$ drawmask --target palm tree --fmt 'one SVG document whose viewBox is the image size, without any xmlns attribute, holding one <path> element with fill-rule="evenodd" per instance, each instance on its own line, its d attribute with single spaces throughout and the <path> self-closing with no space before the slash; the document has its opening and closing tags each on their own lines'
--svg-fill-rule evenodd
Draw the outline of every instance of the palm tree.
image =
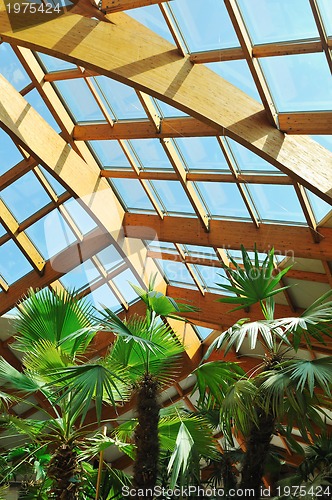
<svg viewBox="0 0 332 500">
<path fill-rule="evenodd" d="M 114 406 L 128 396 L 127 379 L 124 371 L 109 354 L 102 358 L 87 359 L 89 346 L 98 329 L 90 322 L 94 311 L 91 305 L 79 299 L 75 293 L 63 291 L 55 294 L 46 289 L 36 293 L 32 290 L 21 305 L 15 324 L 18 333 L 13 348 L 23 353 L 21 372 L 8 363 L 4 358 L 0 358 L 0 380 L 3 398 L 7 397 L 14 402 L 23 402 L 35 407 L 36 411 L 42 412 L 42 417 L 35 420 L 31 418 L 24 419 L 4 412 L 2 416 L 2 422 L 6 429 L 6 438 L 12 436 L 11 446 L 19 445 L 23 442 L 33 443 L 35 453 L 46 446 L 50 459 L 46 469 L 46 475 L 51 481 L 48 497 L 59 499 L 73 500 L 79 497 L 82 480 L 82 462 L 81 451 L 87 442 L 88 430 L 82 426 L 92 399 L 96 405 L 97 420 L 100 421 L 103 401 Z M 67 384 L 67 377 L 71 380 L 75 376 L 76 387 Z M 33 395 L 37 403 L 29 403 L 29 397 Z M 142 339 L 138 339 L 141 346 L 148 345 Z M 26 464 L 31 458 L 30 454 L 25 460 Z"/>
<path fill-rule="evenodd" d="M 301 344 L 311 349 L 313 340 L 324 343 L 324 334 L 329 336 L 332 323 L 332 302 L 327 301 L 332 292 L 327 293 L 317 300 L 299 317 L 275 319 L 274 314 L 274 296 L 281 291 L 280 281 L 289 268 L 274 275 L 274 257 L 272 249 L 260 266 L 257 250 L 252 262 L 247 251 L 242 246 L 243 266 L 230 257 L 230 265 L 225 267 L 230 280 L 228 285 L 219 285 L 222 289 L 234 295 L 220 299 L 224 302 L 238 305 L 234 310 L 248 308 L 257 302 L 261 307 L 262 320 L 251 322 L 247 318 L 239 320 L 236 324 L 220 334 L 212 343 L 206 355 L 206 360 L 213 351 L 223 348 L 225 356 L 232 348 L 239 352 L 246 338 L 249 342 L 250 348 L 255 349 L 257 342 L 263 346 L 264 354 L 251 373 L 246 373 L 238 363 L 217 360 L 203 364 L 195 371 L 197 378 L 197 387 L 200 392 L 199 405 L 206 410 L 213 408 L 219 411 L 220 424 L 227 440 L 232 443 L 234 433 L 244 438 L 245 452 L 240 485 L 241 489 L 250 488 L 254 493 L 254 498 L 260 498 L 260 489 L 272 438 L 275 433 L 281 433 L 293 445 L 290 436 L 291 429 L 296 425 L 306 440 L 309 434 L 314 435 L 314 425 L 324 428 L 324 417 L 322 407 L 330 407 L 332 371 L 332 357 L 328 356 L 310 360 L 297 358 L 296 354 Z M 287 415 L 287 425 L 282 424 Z"/>
<path fill-rule="evenodd" d="M 102 314 L 101 326 L 105 329 L 112 331 L 117 335 L 117 339 L 112 349 L 112 359 L 116 360 L 117 364 L 124 369 L 131 382 L 137 415 L 137 425 L 134 432 L 134 441 L 136 448 L 136 458 L 134 464 L 134 472 L 133 485 L 137 492 L 137 498 L 151 498 L 157 479 L 160 448 L 158 429 L 160 414 L 160 403 L 159 398 L 162 388 L 170 385 L 179 370 L 181 357 L 184 350 L 183 345 L 163 318 L 174 318 L 181 319 L 178 314 L 186 310 L 196 310 L 189 305 L 180 304 L 159 292 L 154 290 L 154 277 L 149 282 L 148 290 L 132 285 L 139 297 L 146 304 L 146 313 L 144 317 L 133 316 L 123 321 L 107 308 Z M 150 342 L 155 346 L 153 350 L 148 350 L 137 343 L 129 342 L 126 333 Z"/>
</svg>

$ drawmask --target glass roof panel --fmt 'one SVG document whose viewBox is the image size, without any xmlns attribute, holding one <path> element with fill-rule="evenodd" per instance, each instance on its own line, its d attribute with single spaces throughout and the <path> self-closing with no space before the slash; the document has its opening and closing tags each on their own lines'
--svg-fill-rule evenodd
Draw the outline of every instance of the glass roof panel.
<svg viewBox="0 0 332 500">
<path fill-rule="evenodd" d="M 82 234 L 86 234 L 98 226 L 95 221 L 78 201 L 74 199 L 71 199 L 64 203 L 64 207 L 65 207 Z"/>
<path fill-rule="evenodd" d="M 300 204 L 293 186 L 287 185 L 267 185 L 249 184 L 247 188 L 263 221 L 291 222 L 296 223 L 307 223 Z"/>
<path fill-rule="evenodd" d="M 239 172 L 260 172 L 265 171 L 269 173 L 282 174 L 280 170 L 276 168 L 262 158 L 243 146 L 237 142 L 227 137 L 226 140 L 228 146 L 233 156 L 238 167 Z"/>
<path fill-rule="evenodd" d="M 140 286 L 140 284 L 133 273 L 130 269 L 126 269 L 126 270 L 122 272 L 113 278 L 114 283 L 121 293 L 127 302 L 130 303 L 138 298 L 137 294 L 132 287 L 131 283 L 137 286 Z"/>
<path fill-rule="evenodd" d="M 156 259 L 156 261 L 164 272 L 166 278 L 170 284 L 179 285 L 191 285 L 196 286 L 194 281 L 189 272 L 187 268 L 184 264 L 180 262 L 164 260 Z"/>
<path fill-rule="evenodd" d="M 224 290 L 221 292 L 221 290 L 216 283 L 225 284 L 229 284 L 228 280 L 226 279 L 226 275 L 224 270 L 220 268 L 211 266 L 207 266 L 195 264 L 195 267 L 199 274 L 203 282 L 204 287 L 208 290 L 216 293 L 222 293 L 223 295 L 228 294 Z"/>
<path fill-rule="evenodd" d="M 151 185 L 154 187 L 167 211 L 167 212 L 171 213 L 186 214 L 195 214 L 194 210 L 183 188 L 179 181 L 155 180 L 157 181 L 151 181 Z"/>
<path fill-rule="evenodd" d="M 129 119 L 148 118 L 140 102 L 134 89 L 128 86 L 104 76 L 98 76 L 94 78 L 113 115 L 118 119 Z"/>
<path fill-rule="evenodd" d="M 21 222 L 29 217 L 46 205 L 52 201 L 36 177 L 32 172 L 29 172 L 21 177 L 1 192 L 0 197 L 5 203 L 17 220 L 19 222 Z"/>
<path fill-rule="evenodd" d="M 65 187 L 59 182 L 56 180 L 54 176 L 50 173 L 43 167 L 39 165 L 39 167 L 45 177 L 57 196 L 59 196 L 62 194 L 66 191 Z"/>
<path fill-rule="evenodd" d="M 36 88 L 25 95 L 25 98 L 28 102 L 56 132 L 60 132 L 61 129 L 55 120 L 52 114 L 46 105 Z"/>
<path fill-rule="evenodd" d="M 90 285 L 94 283 L 97 279 L 101 277 L 96 268 L 93 264 L 91 260 L 87 260 L 63 276 L 60 280 L 63 285 L 68 289 L 74 290 L 78 292 Z"/>
<path fill-rule="evenodd" d="M 150 250 L 157 251 L 161 251 L 166 250 L 167 253 L 171 253 L 178 254 L 178 250 L 176 249 L 174 244 L 170 242 L 158 241 L 160 240 L 157 239 L 153 240 L 146 240 L 146 244 Z"/>
<path fill-rule="evenodd" d="M 158 139 L 135 139 L 130 141 L 130 143 L 139 159 L 141 164 L 144 169 L 162 170 L 166 169 L 173 170 L 173 168 L 163 148 Z"/>
<path fill-rule="evenodd" d="M 160 100 L 156 99 L 153 100 L 157 103 L 157 108 L 159 108 L 162 117 L 170 118 L 171 117 L 177 117 L 188 116 L 187 114 L 180 110 Z"/>
<path fill-rule="evenodd" d="M 229 168 L 216 137 L 191 137 L 187 138 L 180 138 L 175 140 L 176 143 L 181 152 L 183 158 L 189 171 L 194 170 L 225 170 L 229 172 Z"/>
<path fill-rule="evenodd" d="M 206 339 L 212 332 L 213 330 L 210 328 L 203 327 L 198 325 L 194 325 L 194 328 L 197 332 L 199 336 L 202 340 Z"/>
<path fill-rule="evenodd" d="M 26 231 L 27 234 L 41 253 L 45 259 L 49 259 L 66 248 L 71 244 L 76 241 L 76 237 L 58 210 L 53 210 L 53 211 L 29 227 Z"/>
<path fill-rule="evenodd" d="M 261 102 L 257 89 L 247 63 L 245 60 L 234 60 L 230 61 L 215 62 L 206 64 L 208 67 L 220 76 L 238 88 L 257 101 Z"/>
<path fill-rule="evenodd" d="M 127 168 L 131 169 L 131 166 L 125 154 L 117 140 L 94 140 L 89 142 L 99 161 L 103 168 L 113 167 L 120 168 Z"/>
<path fill-rule="evenodd" d="M 142 7 L 126 11 L 127 14 L 135 19 L 139 22 L 159 35 L 174 44 L 174 41 L 163 16 L 158 6 L 159 5 L 149 5 L 151 6 Z"/>
<path fill-rule="evenodd" d="M 213 248 L 211 247 L 195 245 L 191 245 L 185 244 L 187 245 L 183 245 L 183 247 L 184 253 L 193 257 L 213 259 L 218 260 L 218 258 Z"/>
<path fill-rule="evenodd" d="M 43 53 L 37 53 L 38 56 L 47 72 L 52 72 L 70 69 L 74 69 L 78 67 L 77 66 L 73 64 L 68 62 L 51 56 Z"/>
<path fill-rule="evenodd" d="M 229 17 L 224 3 L 220 0 L 206 0 L 203 2 L 200 0 L 177 0 L 174 2 L 170 3 L 170 8 L 178 22 L 185 41 L 191 52 L 239 46 L 239 42 Z"/>
<path fill-rule="evenodd" d="M 306 190 L 307 195 L 309 199 L 317 224 L 318 223 L 332 210 L 332 206 L 320 198 L 310 191 Z"/>
<path fill-rule="evenodd" d="M 154 211 L 154 208 L 146 194 L 139 180 L 133 179 L 112 179 L 111 183 L 119 194 L 122 199 L 128 210 L 132 211 L 139 210 L 137 211 L 144 210 Z"/>
<path fill-rule="evenodd" d="M 311 138 L 320 144 L 324 147 L 332 152 L 332 135 L 312 135 Z"/>
<path fill-rule="evenodd" d="M 107 273 L 108 273 L 115 269 L 121 264 L 124 262 L 123 259 L 119 253 L 113 245 L 112 245 L 108 247 L 107 247 L 97 254 L 97 256 L 104 268 Z"/>
<path fill-rule="evenodd" d="M 263 69 L 277 107 L 279 112 L 326 110 L 332 110 L 332 88 L 331 73 L 324 53 L 312 53 L 310 54 L 301 54 L 285 56 L 269 57 L 260 59 L 260 63 Z"/>
<path fill-rule="evenodd" d="M 60 81 L 54 83 L 55 87 L 59 90 L 68 108 L 76 122 L 97 121 L 105 121 L 105 118 L 101 110 L 89 89 L 89 88 L 83 78 L 79 78 L 70 80 Z"/>
<path fill-rule="evenodd" d="M 103 310 L 105 306 L 110 309 L 114 312 L 121 310 L 121 305 L 107 284 L 105 284 L 93 290 L 88 296 L 87 294 L 87 299 L 90 300 L 97 310 Z"/>
<path fill-rule="evenodd" d="M 249 214 L 238 189 L 236 185 L 232 183 L 202 182 L 197 182 L 196 184 L 201 194 L 209 211 L 212 216 L 230 218 L 249 218 Z"/>
<path fill-rule="evenodd" d="M 2 175 L 8 170 L 15 165 L 21 161 L 22 161 L 23 157 L 20 152 L 6 132 L 0 129 L 0 175 Z"/>
<path fill-rule="evenodd" d="M 332 36 L 332 13 L 331 4 L 330 0 L 318 0 L 318 3 L 326 31 L 329 36 Z"/>
<path fill-rule="evenodd" d="M 10 285 L 32 270 L 33 268 L 16 245 L 13 240 L 9 240 L 9 241 L 0 246 L 0 273 L 8 284 Z"/>
<path fill-rule="evenodd" d="M 19 91 L 29 84 L 31 81 L 10 45 L 6 43 L 2 43 L 0 46 L 0 71 L 3 76 Z"/>
<path fill-rule="evenodd" d="M 5 229 L 2 225 L 1 223 L 0 226 L 0 237 L 2 237 L 5 233 L 6 235 L 6 231 Z"/>
<path fill-rule="evenodd" d="M 250 35 L 254 44 L 262 44 L 272 42 L 287 41 L 318 37 L 318 32 L 310 6 L 309 1 L 297 0 L 237 0 L 240 7 Z"/>
</svg>

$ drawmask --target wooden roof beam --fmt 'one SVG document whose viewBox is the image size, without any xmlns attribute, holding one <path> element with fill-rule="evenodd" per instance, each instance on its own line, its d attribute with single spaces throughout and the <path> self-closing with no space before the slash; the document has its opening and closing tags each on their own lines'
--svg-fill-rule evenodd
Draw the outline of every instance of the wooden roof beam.
<svg viewBox="0 0 332 500">
<path fill-rule="evenodd" d="M 23 45 L 59 57 L 115 79 L 138 89 L 164 101 L 218 129 L 218 135 L 226 134 L 262 157 L 328 202 L 332 200 L 331 172 L 332 166 L 332 153 L 313 141 L 306 137 L 294 137 L 283 134 L 267 121 L 265 112 L 261 105 L 215 73 L 202 65 L 193 65 L 188 57 L 181 57 L 172 44 L 162 39 L 153 32 L 122 13 L 112 15 L 112 23 L 101 23 L 70 12 L 46 18 L 41 14 L 17 14 L 13 20 L 6 11 L 5 0 L 0 0 L 0 34 L 3 40 L 13 44 Z M 113 51 L 108 51 L 111 42 Z"/>
<path fill-rule="evenodd" d="M 166 0 L 102 0 L 101 5 L 101 11 L 105 13 L 113 13 L 131 9 L 158 4 Z"/>
<path fill-rule="evenodd" d="M 288 134 L 307 135 L 330 135 L 332 128 L 332 111 L 320 111 L 318 112 L 305 112 L 279 113 L 278 115 L 280 130 Z"/>
<path fill-rule="evenodd" d="M 216 136 L 217 132 L 214 128 L 209 126 L 194 118 L 190 117 L 179 117 L 177 118 L 163 118 L 160 122 L 158 129 L 155 126 L 155 124 L 148 120 L 121 120 L 114 123 L 113 128 L 108 124 L 87 124 L 75 125 L 73 132 L 73 139 L 78 141 L 95 140 L 108 140 L 133 139 L 138 138 L 142 139 L 149 138 L 166 138 L 187 137 Z"/>
<path fill-rule="evenodd" d="M 318 31 L 321 38 L 322 46 L 325 53 L 326 57 L 331 73 L 332 73 L 332 52 L 329 46 L 329 42 L 327 33 L 317 0 L 309 0 Z"/>
<path fill-rule="evenodd" d="M 274 246 L 276 254 L 322 260 L 332 260 L 332 228 L 321 227 L 317 229 L 322 238 L 321 243 L 314 243 L 309 228 L 301 226 L 280 225 L 263 223 L 257 229 L 252 223 L 211 219 L 209 233 L 203 232 L 198 219 L 187 217 L 177 217 L 165 216 L 162 221 L 156 216 L 130 213 L 126 213 L 124 218 L 123 225 L 126 237 L 152 240 L 156 238 L 161 241 L 217 247 L 226 249 L 240 249 L 242 244 L 249 250 L 253 250 L 256 243 L 258 252 L 266 252 Z"/>
</svg>

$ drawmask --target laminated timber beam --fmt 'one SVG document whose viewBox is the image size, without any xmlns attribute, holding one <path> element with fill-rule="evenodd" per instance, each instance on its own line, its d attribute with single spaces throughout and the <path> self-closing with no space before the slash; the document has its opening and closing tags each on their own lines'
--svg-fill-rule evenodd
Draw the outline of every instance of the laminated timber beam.
<svg viewBox="0 0 332 500">
<path fill-rule="evenodd" d="M 332 202 L 331 172 L 332 168 L 332 153 L 307 137 L 293 137 L 282 133 L 269 123 L 264 110 L 260 104 L 209 69 L 201 65 L 193 65 L 189 58 L 180 56 L 174 46 L 123 13 L 112 14 L 110 23 L 101 22 L 68 11 L 61 15 L 25 14 L 9 15 L 6 10 L 5 1 L 0 0 L 0 35 L 4 41 L 17 45 L 21 45 L 74 63 L 112 78 L 158 98 L 215 128 L 220 135 L 226 134 L 254 152 L 328 202 Z"/>
<path fill-rule="evenodd" d="M 131 9 L 158 4 L 159 4 L 166 0 L 102 0 L 101 5 L 101 10 L 106 13 L 113 13 Z"/>
<path fill-rule="evenodd" d="M 163 220 L 153 215 L 126 213 L 124 219 L 124 227 L 125 235 L 131 238 L 150 240 L 156 239 L 163 241 L 176 243 L 209 246 L 227 249 L 240 249 L 242 244 L 249 250 L 253 250 L 256 243 L 258 252 L 266 252 L 274 246 L 276 254 L 328 261 L 332 260 L 332 228 L 321 227 L 317 229 L 321 238 L 320 243 L 314 243 L 309 227 L 281 225 L 262 223 L 258 229 L 251 222 L 230 221 L 211 219 L 208 233 L 204 231 L 196 218 L 165 216 Z"/>
<path fill-rule="evenodd" d="M 155 126 L 151 121 L 145 120 L 121 120 L 114 123 L 113 127 L 107 124 L 89 124 L 75 125 L 73 132 L 73 139 L 81 141 L 91 140 L 134 139 L 155 138 L 159 139 L 166 138 L 189 137 L 212 136 L 218 135 L 216 129 L 192 117 L 182 117 L 180 118 L 163 118 L 160 123 L 160 128 L 158 132 Z"/>
</svg>

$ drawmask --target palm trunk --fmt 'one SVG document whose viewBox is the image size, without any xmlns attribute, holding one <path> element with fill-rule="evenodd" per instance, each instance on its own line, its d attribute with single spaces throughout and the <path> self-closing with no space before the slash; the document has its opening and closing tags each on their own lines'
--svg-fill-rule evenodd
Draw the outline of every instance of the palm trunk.
<svg viewBox="0 0 332 500">
<path fill-rule="evenodd" d="M 158 471 L 159 449 L 159 443 L 158 428 L 160 404 L 158 403 L 159 387 L 158 381 L 150 374 L 146 373 L 141 380 L 137 394 L 137 406 L 138 424 L 136 428 L 134 437 L 137 449 L 136 454 L 136 459 L 134 465 L 134 476 L 133 483 L 136 490 L 141 490 L 146 493 L 142 495 L 138 494 L 135 498 L 143 498 L 147 500 L 154 497 L 150 493 L 155 488 Z"/>
<path fill-rule="evenodd" d="M 58 500 L 76 500 L 78 497 L 80 486 L 80 481 L 78 475 L 79 469 L 76 451 L 68 444 L 61 444 L 55 452 L 50 462 L 48 470 L 48 475 L 53 481 L 53 486 L 51 492 L 51 498 Z"/>
<path fill-rule="evenodd" d="M 250 494 L 250 498 L 257 499 L 261 498 L 261 494 L 260 494 L 265 465 L 269 452 L 271 439 L 274 429 L 275 420 L 273 415 L 264 413 L 260 410 L 258 410 L 258 425 L 253 425 L 246 441 L 246 451 L 243 464 L 241 481 L 239 486 L 242 490 L 249 489 L 254 491 L 254 495 Z"/>
</svg>

